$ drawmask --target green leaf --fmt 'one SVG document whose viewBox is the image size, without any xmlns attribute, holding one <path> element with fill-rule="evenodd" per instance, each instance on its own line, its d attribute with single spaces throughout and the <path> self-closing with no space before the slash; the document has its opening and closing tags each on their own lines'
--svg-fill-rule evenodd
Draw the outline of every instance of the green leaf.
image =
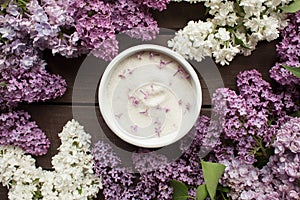
<svg viewBox="0 0 300 200">
<path fill-rule="evenodd" d="M 173 192 L 173 199 L 176 200 L 186 200 L 188 197 L 188 187 L 183 183 L 179 181 L 173 180 L 172 180 L 170 184 L 173 189 L 174 189 Z"/>
<path fill-rule="evenodd" d="M 244 40 L 239 39 L 234 33 L 234 41 L 236 45 L 239 45 L 244 48 L 249 49 L 249 47 L 242 41 Z"/>
<path fill-rule="evenodd" d="M 32 183 L 35 184 L 39 183 L 40 179 L 41 178 L 37 178 L 35 179 L 34 179 Z"/>
<path fill-rule="evenodd" d="M 33 200 L 36 200 L 43 199 L 43 198 L 42 194 L 40 190 L 38 190 L 34 192 L 33 196 Z"/>
<path fill-rule="evenodd" d="M 199 186 L 198 185 L 196 192 L 196 200 L 205 200 L 208 195 L 207 188 L 206 190 L 206 185 L 204 184 Z"/>
<path fill-rule="evenodd" d="M 6 9 L 8 5 L 10 2 L 10 0 L 8 0 L 4 1 L 1 5 L 1 8 L 4 9 Z"/>
<path fill-rule="evenodd" d="M 283 64 L 282 66 L 287 70 L 297 77 L 300 78 L 300 68 L 296 67 L 291 67 Z"/>
<path fill-rule="evenodd" d="M 80 195 L 81 195 L 83 190 L 82 191 L 82 187 L 78 188 L 77 189 L 77 190 L 79 194 Z"/>
<path fill-rule="evenodd" d="M 287 6 L 282 7 L 281 9 L 286 13 L 294 13 L 298 11 L 299 9 L 300 11 L 300 0 L 296 0 Z"/>
<path fill-rule="evenodd" d="M 230 188 L 221 186 L 222 185 L 218 185 L 217 190 L 222 192 L 229 193 L 230 192 Z"/>
<path fill-rule="evenodd" d="M 225 166 L 221 164 L 218 163 L 206 162 L 202 160 L 201 161 L 202 169 L 203 171 L 204 179 L 206 186 L 207 192 L 208 190 L 209 195 L 212 200 L 215 199 L 217 186 L 218 186 L 219 179 L 220 179 L 225 169 Z"/>
<path fill-rule="evenodd" d="M 300 117 L 300 110 L 296 111 L 296 112 L 291 114 L 292 117 Z"/>
</svg>

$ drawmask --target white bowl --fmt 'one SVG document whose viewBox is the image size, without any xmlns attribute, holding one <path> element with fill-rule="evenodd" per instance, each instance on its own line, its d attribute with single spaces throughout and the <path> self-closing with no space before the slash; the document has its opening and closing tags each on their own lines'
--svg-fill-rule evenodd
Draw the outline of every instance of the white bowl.
<svg viewBox="0 0 300 200">
<path fill-rule="evenodd" d="M 199 116 L 202 100 L 202 93 L 200 83 L 197 75 L 191 65 L 181 56 L 175 52 L 165 47 L 149 44 L 145 44 L 132 47 L 122 52 L 111 61 L 107 67 L 101 79 L 99 90 L 99 104 L 101 113 L 105 121 L 111 130 L 118 136 L 125 141 L 129 143 L 140 147 L 153 148 L 163 147 L 177 141 L 186 135 L 191 129 Z"/>
</svg>

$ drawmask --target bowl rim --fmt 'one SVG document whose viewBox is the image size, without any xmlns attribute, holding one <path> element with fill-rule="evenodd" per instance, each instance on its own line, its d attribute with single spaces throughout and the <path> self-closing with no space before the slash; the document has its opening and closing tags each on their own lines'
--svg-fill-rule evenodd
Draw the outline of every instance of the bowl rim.
<svg viewBox="0 0 300 200">
<path fill-rule="evenodd" d="M 166 47 L 158 45 L 150 44 L 141 44 L 126 49 L 117 55 L 107 66 L 101 78 L 98 91 L 98 101 L 100 112 L 106 124 L 111 130 L 112 132 L 124 141 L 128 143 L 139 147 L 150 148 L 158 148 L 169 145 L 176 142 L 185 136 L 193 127 L 197 120 L 199 116 L 202 104 L 202 91 L 200 81 L 194 69 L 188 61 L 178 53 Z M 162 137 L 154 138 L 139 140 L 130 136 L 120 129 L 118 127 L 107 111 L 112 110 L 108 105 L 100 102 L 106 102 L 105 97 L 106 99 L 106 85 L 109 80 L 114 68 L 123 60 L 139 52 L 145 52 L 148 51 L 152 51 L 156 52 L 161 53 L 171 58 L 180 64 L 189 74 L 192 79 L 193 85 L 194 83 L 196 98 L 199 100 L 196 100 L 196 112 L 192 125 L 187 132 L 177 134 L 175 138 L 173 137 L 168 137 L 171 139 L 164 139 L 168 134 Z"/>
</svg>

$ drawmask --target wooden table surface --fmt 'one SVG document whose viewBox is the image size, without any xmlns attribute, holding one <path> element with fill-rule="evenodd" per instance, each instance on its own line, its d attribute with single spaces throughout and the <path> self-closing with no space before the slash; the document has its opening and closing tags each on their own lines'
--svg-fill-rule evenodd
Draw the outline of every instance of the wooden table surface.
<svg viewBox="0 0 300 200">
<path fill-rule="evenodd" d="M 86 131 L 92 135 L 92 142 L 94 143 L 100 139 L 105 140 L 109 140 L 115 144 L 130 151 L 136 148 L 122 141 L 113 134 L 105 124 L 100 114 L 98 104 L 97 89 L 101 75 L 108 63 L 90 56 L 84 56 L 70 60 L 60 56 L 52 56 L 49 52 L 45 52 L 45 58 L 48 64 L 48 70 L 53 73 L 61 75 L 67 82 L 68 86 L 66 94 L 61 98 L 47 102 L 21 105 L 20 108 L 27 111 L 31 114 L 32 118 L 47 135 L 51 142 L 51 146 L 47 154 L 40 157 L 36 157 L 37 166 L 41 166 L 45 169 L 51 169 L 51 157 L 55 155 L 60 144 L 58 134 L 66 123 L 73 118 L 77 119 L 85 128 Z M 241 71 L 254 68 L 261 72 L 266 80 L 269 80 L 268 71 L 274 64 L 276 60 L 276 47 L 278 40 L 269 43 L 265 42 L 259 43 L 256 49 L 251 56 L 245 57 L 241 55 L 236 57 L 229 66 L 223 66 L 215 65 L 210 58 L 201 63 L 190 62 L 197 70 L 203 90 L 203 104 L 201 114 L 209 115 L 211 104 L 211 96 L 214 90 L 220 87 L 228 87 L 236 90 L 235 80 L 237 74 Z M 201 4 L 190 4 L 182 2 L 183 3 L 170 3 L 166 11 L 160 12 L 153 12 L 154 17 L 158 22 L 162 30 L 155 41 L 144 42 L 146 43 L 159 44 L 163 46 L 167 46 L 167 41 L 173 37 L 176 30 L 184 27 L 189 20 L 205 19 L 204 12 L 204 6 Z M 143 42 L 120 36 L 120 51 L 136 44 L 141 44 Z M 7 200 L 7 189 L 0 185 L 0 200 Z M 102 199 L 100 192 L 97 199 Z"/>
</svg>

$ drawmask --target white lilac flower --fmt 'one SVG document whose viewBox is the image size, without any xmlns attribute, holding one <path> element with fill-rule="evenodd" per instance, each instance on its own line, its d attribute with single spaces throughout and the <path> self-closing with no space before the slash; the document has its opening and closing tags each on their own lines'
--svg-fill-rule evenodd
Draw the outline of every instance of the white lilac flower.
<svg viewBox="0 0 300 200">
<path fill-rule="evenodd" d="M 230 33 L 224 28 L 219 28 L 216 34 L 215 35 L 216 38 L 220 39 L 220 40 L 225 42 L 229 40 L 230 40 Z"/>
<path fill-rule="evenodd" d="M 100 179 L 95 176 L 93 170 L 93 159 L 89 149 L 91 136 L 85 132 L 82 126 L 74 120 L 67 122 L 62 132 L 58 135 L 61 139 L 61 145 L 58 154 L 53 157 L 52 162 L 54 171 L 46 171 L 41 168 L 35 168 L 35 160 L 29 155 L 25 155 L 24 151 L 17 147 L 7 146 L 0 146 L 0 182 L 9 188 L 8 198 L 12 200 L 15 199 L 17 200 L 22 199 L 26 200 L 36 198 L 36 195 L 41 194 L 44 200 L 78 199 L 82 200 L 87 199 L 96 195 L 101 187 L 102 187 Z"/>
<path fill-rule="evenodd" d="M 222 65 L 228 65 L 239 52 L 245 55 L 250 55 L 255 48 L 258 42 L 264 40 L 271 41 L 279 37 L 279 30 L 283 28 L 287 25 L 286 16 L 280 9 L 280 7 L 286 5 L 292 1 L 290 0 L 281 1 L 277 0 L 242 0 L 238 2 L 233 1 L 213 0 L 201 0 L 208 9 L 209 14 L 213 17 L 208 18 L 206 22 L 201 21 L 197 22 L 189 22 L 187 26 L 177 32 L 174 38 L 169 41 L 168 45 L 175 51 L 181 54 L 186 58 L 193 59 L 200 61 L 206 56 L 214 57 L 216 62 Z M 225 37 L 225 29 L 228 33 Z M 210 26 L 209 30 L 206 25 Z M 227 38 L 229 33 L 230 39 Z M 173 0 L 177 2 L 181 0 Z M 188 1 L 191 3 L 196 1 Z M 226 43 L 223 41 L 229 41 Z"/>
<path fill-rule="evenodd" d="M 211 56 L 215 57 L 217 63 L 221 63 L 221 65 L 229 64 L 232 60 L 235 55 L 240 52 L 239 45 L 233 44 L 232 39 L 230 32 L 223 28 L 218 28 L 210 21 L 205 22 L 201 21 L 195 22 L 191 21 L 185 28 L 176 33 L 176 37 L 168 42 L 169 47 L 181 54 L 186 58 L 193 59 L 200 61 L 206 56 Z"/>
<path fill-rule="evenodd" d="M 246 15 L 245 14 L 245 18 L 248 18 L 252 16 L 260 16 L 262 12 L 264 12 L 267 8 L 263 4 L 265 0 L 241 0 L 239 4 L 239 6 L 243 7 L 244 10 Z"/>
<path fill-rule="evenodd" d="M 220 26 L 224 26 L 228 25 L 229 26 L 233 26 L 237 24 L 238 17 L 237 17 L 234 6 L 234 2 L 230 1 L 225 1 L 225 2 L 217 0 L 218 1 L 206 1 L 205 4 L 206 7 L 210 8 L 209 10 L 209 14 L 214 16 L 215 17 L 210 20 L 215 24 L 217 24 Z"/>
<path fill-rule="evenodd" d="M 271 16 L 263 15 L 262 18 L 252 18 L 248 20 L 244 23 L 245 27 L 249 28 L 253 33 L 252 35 L 253 35 L 259 40 L 264 40 L 271 41 L 275 39 L 279 36 L 279 32 L 280 22 L 275 18 Z"/>
<path fill-rule="evenodd" d="M 230 44 L 231 45 L 226 46 L 222 48 L 218 47 L 219 48 L 214 49 L 213 53 L 213 57 L 215 57 L 216 62 L 221 64 L 222 65 L 228 65 L 230 61 L 234 58 L 234 56 L 240 52 L 239 48 Z"/>
</svg>

